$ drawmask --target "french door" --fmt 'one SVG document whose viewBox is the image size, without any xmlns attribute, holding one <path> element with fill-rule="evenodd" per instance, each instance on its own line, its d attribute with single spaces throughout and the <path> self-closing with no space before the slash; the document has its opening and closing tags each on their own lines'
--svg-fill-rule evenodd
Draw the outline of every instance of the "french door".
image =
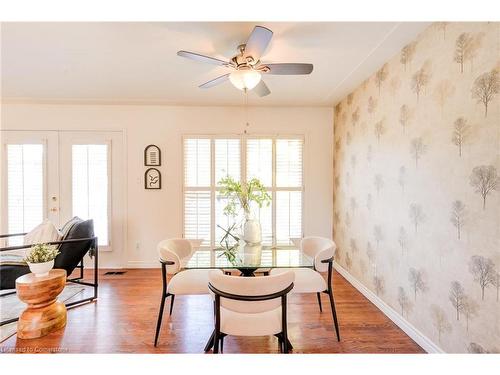
<svg viewBox="0 0 500 375">
<path fill-rule="evenodd" d="M 20 233 L 27 232 L 47 218 L 59 226 L 59 187 L 58 148 L 59 144 L 57 132 L 49 131 L 1 131 L 2 143 L 2 212 L 1 219 L 2 233 Z M 16 245 L 20 243 L 20 238 L 9 239 L 9 245 Z"/>
<path fill-rule="evenodd" d="M 2 147 L 2 206 L 1 225 L 2 233 L 16 233 L 27 232 L 47 218 L 59 227 L 72 217 L 77 216 L 83 219 L 94 219 L 94 232 L 98 236 L 100 250 L 122 253 L 123 243 L 123 230 L 122 225 L 124 189 L 122 188 L 123 170 L 123 138 L 121 132 L 75 132 L 41 131 L 1 131 Z M 121 255 L 116 254 L 114 264 L 121 263 Z"/>
</svg>

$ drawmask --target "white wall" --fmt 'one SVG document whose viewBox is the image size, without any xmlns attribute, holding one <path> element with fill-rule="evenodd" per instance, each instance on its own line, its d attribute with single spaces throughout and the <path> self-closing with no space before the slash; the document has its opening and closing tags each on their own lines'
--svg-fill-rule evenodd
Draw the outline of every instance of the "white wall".
<svg viewBox="0 0 500 375">
<path fill-rule="evenodd" d="M 241 134 L 245 129 L 245 110 L 240 107 L 191 107 L 145 106 L 37 104 L 2 103 L 1 128 L 13 130 L 123 130 L 126 140 L 126 156 L 127 187 L 126 248 L 123 253 L 104 260 L 102 266 L 147 267 L 157 266 L 156 243 L 164 238 L 182 236 L 182 136 L 186 134 Z M 248 109 L 249 133 L 262 135 L 299 134 L 305 136 L 304 174 L 305 178 L 304 215 L 304 235 L 314 235 L 331 236 L 332 221 L 331 214 L 333 209 L 332 192 L 333 108 L 275 107 L 271 108 L 257 107 Z M 162 149 L 162 191 L 146 191 L 143 187 L 143 151 L 145 146 L 152 143 L 157 144 Z"/>
</svg>

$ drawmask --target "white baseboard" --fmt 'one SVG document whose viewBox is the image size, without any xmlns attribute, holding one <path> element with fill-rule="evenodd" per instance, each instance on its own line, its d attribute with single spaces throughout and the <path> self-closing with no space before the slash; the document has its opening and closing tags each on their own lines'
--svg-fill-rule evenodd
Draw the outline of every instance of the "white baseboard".
<svg viewBox="0 0 500 375">
<path fill-rule="evenodd" d="M 340 265 L 335 262 L 335 268 L 345 279 L 368 299 L 411 338 L 427 352 L 430 353 L 445 353 L 442 349 L 410 323 L 391 307 L 365 286 Z"/>
</svg>

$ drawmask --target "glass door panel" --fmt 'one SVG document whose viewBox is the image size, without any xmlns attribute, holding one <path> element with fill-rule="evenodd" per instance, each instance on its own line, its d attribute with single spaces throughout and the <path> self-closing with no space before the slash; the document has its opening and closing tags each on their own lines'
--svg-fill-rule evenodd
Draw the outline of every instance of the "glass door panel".
<svg viewBox="0 0 500 375">
<path fill-rule="evenodd" d="M 44 219 L 49 218 L 57 227 L 59 224 L 59 206 L 57 156 L 57 132 L 46 132 L 2 131 L 2 201 L 1 229 L 2 233 L 23 233 L 28 232 L 41 223 Z M 8 241 L 8 245 L 18 245 L 22 243 L 22 237 L 15 237 Z"/>
</svg>

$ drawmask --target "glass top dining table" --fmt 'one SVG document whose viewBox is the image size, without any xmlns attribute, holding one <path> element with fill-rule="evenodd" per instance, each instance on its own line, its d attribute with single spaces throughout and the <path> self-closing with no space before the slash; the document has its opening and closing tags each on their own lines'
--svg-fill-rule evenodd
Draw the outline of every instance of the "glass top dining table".
<svg viewBox="0 0 500 375">
<path fill-rule="evenodd" d="M 210 248 L 197 248 L 193 253 L 191 257 L 184 265 L 183 269 L 206 269 L 210 268 L 217 269 L 236 269 L 240 271 L 246 276 L 252 276 L 255 270 L 261 268 L 265 269 L 276 268 L 296 268 L 300 267 L 313 268 L 314 260 L 297 247 L 291 246 L 268 246 L 257 244 L 248 244 L 241 242 L 235 246 L 232 251 L 228 251 L 222 248 L 208 249 Z"/>
</svg>

